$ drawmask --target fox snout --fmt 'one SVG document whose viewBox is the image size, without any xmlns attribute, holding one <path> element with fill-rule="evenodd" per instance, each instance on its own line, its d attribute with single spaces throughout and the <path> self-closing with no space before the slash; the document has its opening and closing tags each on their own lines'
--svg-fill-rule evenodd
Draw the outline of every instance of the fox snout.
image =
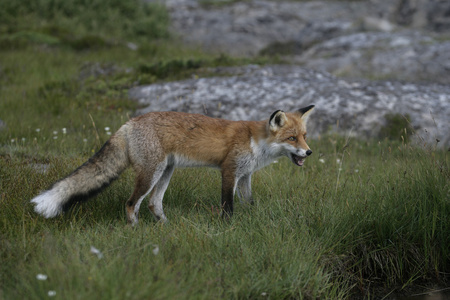
<svg viewBox="0 0 450 300">
<path fill-rule="evenodd" d="M 309 156 L 313 153 L 312 152 L 311 150 L 307 150 L 306 153 L 307 156 Z"/>
</svg>

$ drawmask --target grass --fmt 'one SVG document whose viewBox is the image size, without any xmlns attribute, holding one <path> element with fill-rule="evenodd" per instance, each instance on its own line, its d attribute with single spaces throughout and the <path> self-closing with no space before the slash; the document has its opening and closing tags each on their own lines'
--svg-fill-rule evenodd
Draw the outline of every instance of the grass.
<svg viewBox="0 0 450 300">
<path fill-rule="evenodd" d="M 306 168 L 296 168 L 285 158 L 254 175 L 253 187 L 257 204 L 251 208 L 238 203 L 235 215 L 230 223 L 223 223 L 219 215 L 220 181 L 218 172 L 210 169 L 177 170 L 165 197 L 165 209 L 170 222 L 168 226 L 157 223 L 145 208 L 141 209 L 140 225 L 134 229 L 125 224 L 124 203 L 132 190 L 133 174 L 128 171 L 109 188 L 92 201 L 75 206 L 67 215 L 48 220 L 36 215 L 28 201 L 40 191 L 81 164 L 88 156 L 63 154 L 47 159 L 48 171 L 43 175 L 32 158 L 4 154 L 0 160 L 1 198 L 1 293 L 4 298 L 44 298 L 49 290 L 66 299 L 89 298 L 109 299 L 182 298 L 324 298 L 343 299 L 354 293 L 369 293 L 374 285 L 386 291 L 405 288 L 428 281 L 443 282 L 448 281 L 450 230 L 447 218 L 450 212 L 448 156 L 442 151 L 426 151 L 407 146 L 393 147 L 392 142 L 373 143 L 352 140 L 343 152 L 344 141 L 338 137 L 328 136 L 309 143 L 318 155 L 307 161 Z M 91 253 L 91 245 L 100 250 L 103 258 Z M 36 280 L 37 274 L 45 274 L 49 278 L 44 281 Z M 24 146 L 23 152 L 33 153 L 32 147 Z M 53 145 L 63 153 L 66 149 Z"/>
<path fill-rule="evenodd" d="M 308 143 L 314 152 L 303 168 L 295 167 L 285 158 L 253 175 L 253 189 L 257 204 L 251 207 L 237 203 L 233 220 L 224 223 L 219 216 L 220 194 L 220 177 L 217 171 L 209 169 L 176 170 L 165 197 L 165 212 L 171 223 L 165 226 L 156 223 L 144 204 L 140 214 L 140 225 L 136 228 L 127 227 L 124 205 L 133 188 L 133 174 L 128 170 L 110 187 L 91 201 L 76 206 L 63 216 L 48 220 L 35 214 L 29 200 L 80 165 L 98 149 L 120 125 L 130 118 L 138 105 L 127 98 L 127 89 L 135 85 L 208 74 L 205 70 L 209 66 L 243 64 L 249 61 L 222 56 L 216 57 L 183 47 L 163 32 L 148 39 L 118 24 L 114 36 L 91 27 L 89 35 L 100 37 L 109 46 L 74 48 L 70 42 L 60 37 L 61 30 L 45 31 L 39 24 L 59 28 L 69 20 L 59 13 L 53 22 L 49 16 L 42 22 L 7 22 L 1 16 L 3 37 L 26 36 L 20 43 L 3 41 L 0 58 L 0 119 L 7 124 L 0 132 L 0 299 L 40 299 L 52 296 L 67 299 L 138 299 L 247 298 L 342 299 L 357 295 L 369 297 L 428 283 L 448 284 L 450 264 L 449 181 L 450 177 L 448 152 L 433 148 L 423 149 L 393 140 L 361 141 L 326 134 Z M 83 40 L 87 32 L 73 19 L 72 36 Z M 137 51 L 124 46 L 129 41 L 137 44 Z M 38 280 L 38 274 L 46 275 L 46 280 Z"/>
</svg>

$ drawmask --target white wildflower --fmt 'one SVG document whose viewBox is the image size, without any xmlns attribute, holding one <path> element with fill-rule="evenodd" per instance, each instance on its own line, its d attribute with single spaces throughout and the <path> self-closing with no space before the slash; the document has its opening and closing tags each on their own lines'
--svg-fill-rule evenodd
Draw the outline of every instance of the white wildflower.
<svg viewBox="0 0 450 300">
<path fill-rule="evenodd" d="M 152 251 L 154 255 L 157 255 L 159 252 L 159 247 L 157 244 Z"/>
<path fill-rule="evenodd" d="M 50 290 L 49 292 L 48 290 L 48 295 L 49 297 L 53 297 L 56 296 L 56 291 L 52 290 Z"/>
<path fill-rule="evenodd" d="M 110 131 L 110 127 L 105 127 L 104 130 L 106 131 Z"/>
<path fill-rule="evenodd" d="M 36 128 L 35 130 L 36 132 L 40 132 L 40 128 Z"/>
<path fill-rule="evenodd" d="M 342 160 L 338 159 L 335 161 L 339 164 L 341 161 Z"/>
<path fill-rule="evenodd" d="M 85 139 L 84 137 L 83 142 L 86 143 L 87 141 L 86 137 Z"/>
<path fill-rule="evenodd" d="M 55 140 L 59 137 L 57 136 L 53 136 L 53 140 L 54 138 Z"/>
<path fill-rule="evenodd" d="M 53 134 L 56 135 L 58 134 L 58 131 L 53 131 Z"/>
<path fill-rule="evenodd" d="M 106 133 L 107 135 L 111 135 L 111 132 L 107 131 Z"/>
<path fill-rule="evenodd" d="M 100 259 L 103 258 L 103 255 L 101 251 L 93 246 L 91 246 L 90 251 L 92 253 L 96 255 L 98 255 L 96 256 Z"/>
<path fill-rule="evenodd" d="M 65 134 L 67 133 L 67 129 L 66 128 L 62 128 L 62 133 Z"/>
<path fill-rule="evenodd" d="M 325 163 L 325 160 L 323 159 L 319 159 L 319 162 L 324 163 Z"/>
<path fill-rule="evenodd" d="M 37 274 L 36 277 L 37 281 L 38 280 L 44 281 L 47 280 L 48 276 L 44 274 Z"/>
<path fill-rule="evenodd" d="M 21 139 L 23 143 L 24 142 L 26 141 L 26 138 L 23 138 Z"/>
</svg>

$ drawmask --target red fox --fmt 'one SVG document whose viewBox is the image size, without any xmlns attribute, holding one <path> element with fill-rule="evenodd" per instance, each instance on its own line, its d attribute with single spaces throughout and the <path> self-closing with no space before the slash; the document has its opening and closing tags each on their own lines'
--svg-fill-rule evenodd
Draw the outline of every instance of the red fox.
<svg viewBox="0 0 450 300">
<path fill-rule="evenodd" d="M 128 166 L 132 166 L 136 174 L 134 191 L 126 203 L 127 221 L 133 225 L 137 225 L 139 207 L 146 196 L 150 194 L 149 208 L 157 220 L 166 221 L 162 201 L 175 167 L 192 167 L 207 166 L 220 168 L 222 176 L 222 217 L 231 217 L 233 210 L 233 200 L 237 188 L 242 198 L 249 203 L 253 203 L 251 188 L 251 176 L 253 172 L 269 164 L 279 156 L 288 156 L 296 166 L 302 166 L 306 157 L 313 153 L 306 143 L 306 122 L 315 105 L 311 105 L 291 113 L 286 113 L 280 110 L 275 111 L 267 121 L 234 121 L 212 118 L 202 115 L 177 112 L 151 112 L 128 121 L 104 144 L 102 148 L 85 163 L 66 177 L 58 181 L 48 190 L 43 192 L 30 201 L 35 204 L 35 211 L 47 218 L 55 217 L 77 201 L 86 199 L 102 190 L 121 174 Z"/>
</svg>

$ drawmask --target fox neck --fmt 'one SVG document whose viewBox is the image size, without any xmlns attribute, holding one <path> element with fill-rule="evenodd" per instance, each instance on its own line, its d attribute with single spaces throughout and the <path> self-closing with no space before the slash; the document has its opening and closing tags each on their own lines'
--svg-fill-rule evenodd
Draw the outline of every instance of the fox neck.
<svg viewBox="0 0 450 300">
<path fill-rule="evenodd" d="M 257 141 L 253 138 L 251 138 L 250 144 L 252 151 L 255 164 L 254 169 L 256 170 L 264 167 L 273 162 L 277 158 L 283 155 L 283 151 L 281 147 L 275 143 L 271 143 L 266 139 L 260 139 Z"/>
</svg>

